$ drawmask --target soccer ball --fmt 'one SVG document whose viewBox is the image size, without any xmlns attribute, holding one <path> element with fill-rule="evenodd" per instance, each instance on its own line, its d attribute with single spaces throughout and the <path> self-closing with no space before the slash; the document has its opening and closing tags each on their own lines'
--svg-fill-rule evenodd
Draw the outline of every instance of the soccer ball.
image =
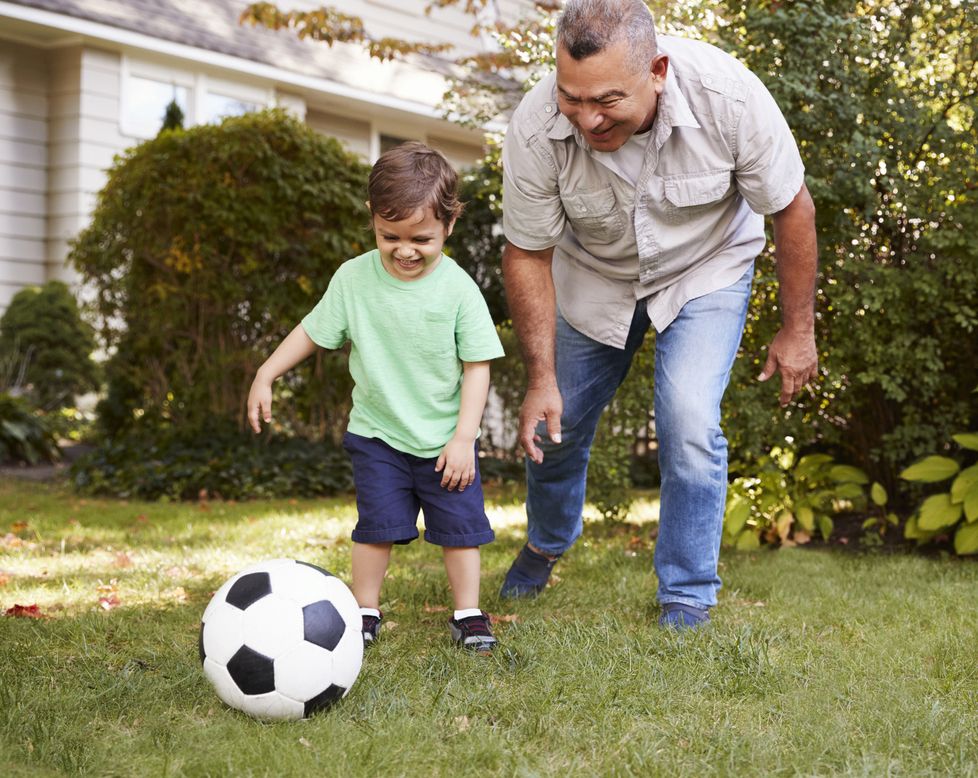
<svg viewBox="0 0 978 778">
<path fill-rule="evenodd" d="M 361 615 L 353 594 L 341 580 L 317 566 L 287 558 L 264 561 L 231 577 L 214 595 L 202 616 L 199 647 L 203 670 L 219 696 L 227 705 L 261 719 L 299 719 L 326 708 L 347 694 L 360 672 L 363 653 Z"/>
</svg>

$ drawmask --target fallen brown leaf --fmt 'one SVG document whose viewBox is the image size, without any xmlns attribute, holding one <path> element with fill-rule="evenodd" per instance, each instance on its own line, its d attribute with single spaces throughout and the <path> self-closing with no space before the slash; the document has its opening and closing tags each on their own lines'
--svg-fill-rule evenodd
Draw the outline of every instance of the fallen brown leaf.
<svg viewBox="0 0 978 778">
<path fill-rule="evenodd" d="M 16 604 L 5 611 L 5 616 L 15 617 L 40 619 L 44 617 L 37 604 L 25 605 Z"/>
<path fill-rule="evenodd" d="M 492 623 L 515 623 L 520 621 L 520 616 L 516 614 L 495 615 L 491 613 L 490 618 Z"/>
</svg>

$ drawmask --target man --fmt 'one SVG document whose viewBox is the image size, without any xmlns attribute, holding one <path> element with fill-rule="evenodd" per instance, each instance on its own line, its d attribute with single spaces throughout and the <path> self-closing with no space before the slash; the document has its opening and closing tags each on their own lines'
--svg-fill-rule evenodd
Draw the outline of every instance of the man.
<svg viewBox="0 0 978 778">
<path fill-rule="evenodd" d="M 528 92 L 513 117 L 504 144 L 504 276 L 508 299 L 528 369 L 528 387 L 520 413 L 520 441 L 527 454 L 528 541 L 507 574 L 501 593 L 504 597 L 535 596 L 544 588 L 555 563 L 581 533 L 588 455 L 599 417 L 623 380 L 650 324 L 656 330 L 654 405 L 661 477 L 660 527 L 654 556 L 662 625 L 680 628 L 706 625 L 720 585 L 717 566 L 727 483 L 727 447 L 720 425 L 720 405 L 743 330 L 755 259 L 764 246 L 763 214 L 772 214 L 783 320 L 759 379 L 781 372 L 781 406 L 818 373 L 814 331 L 814 292 L 817 263 L 814 211 L 798 150 L 780 111 L 761 82 L 739 62 L 708 44 L 662 36 L 657 40 L 651 15 L 642 0 L 568 0 L 557 27 L 556 71 Z"/>
</svg>

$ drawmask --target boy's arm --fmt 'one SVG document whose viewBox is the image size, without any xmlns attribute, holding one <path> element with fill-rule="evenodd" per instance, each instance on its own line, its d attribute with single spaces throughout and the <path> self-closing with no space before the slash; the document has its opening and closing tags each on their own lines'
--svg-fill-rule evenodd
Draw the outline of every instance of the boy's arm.
<svg viewBox="0 0 978 778">
<path fill-rule="evenodd" d="M 453 490 L 457 487 L 461 492 L 475 481 L 474 445 L 478 432 L 487 399 L 490 379 L 490 362 L 482 362 L 463 362 L 463 374 L 459 414 L 454 436 L 446 445 L 439 456 L 435 468 L 436 472 L 444 471 L 440 486 Z"/>
<path fill-rule="evenodd" d="M 261 431 L 260 417 L 267 423 L 271 423 L 272 384 L 277 378 L 314 353 L 318 347 L 307 334 L 300 323 L 292 331 L 258 370 L 250 390 L 247 404 L 249 424 L 256 434 Z"/>
</svg>

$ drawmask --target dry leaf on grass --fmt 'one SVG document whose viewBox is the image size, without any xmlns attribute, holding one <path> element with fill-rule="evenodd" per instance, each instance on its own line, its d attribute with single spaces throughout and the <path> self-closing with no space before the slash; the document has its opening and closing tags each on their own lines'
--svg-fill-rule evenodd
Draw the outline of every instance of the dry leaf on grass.
<svg viewBox="0 0 978 778">
<path fill-rule="evenodd" d="M 38 604 L 24 605 L 16 604 L 5 611 L 5 615 L 11 617 L 42 619 L 46 617 L 41 612 Z"/>
</svg>

